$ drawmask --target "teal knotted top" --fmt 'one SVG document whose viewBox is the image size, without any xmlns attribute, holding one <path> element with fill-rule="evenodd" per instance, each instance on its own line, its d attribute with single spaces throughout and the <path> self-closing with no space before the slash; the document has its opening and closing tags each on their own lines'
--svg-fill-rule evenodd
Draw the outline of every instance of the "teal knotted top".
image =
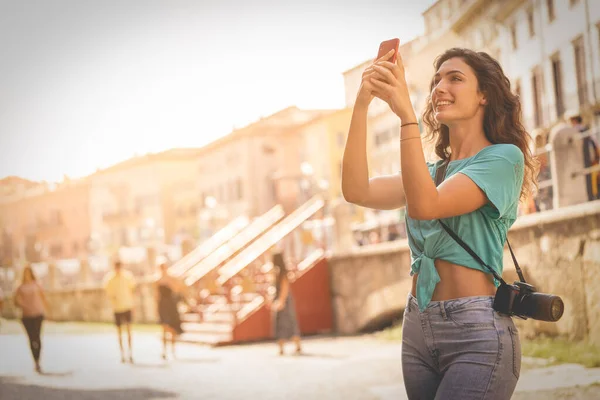
<svg viewBox="0 0 600 400">
<path fill-rule="evenodd" d="M 486 147 L 474 156 L 449 162 L 446 173 L 446 179 L 459 172 L 467 176 L 482 189 L 490 203 L 470 213 L 445 219 L 444 221 L 484 262 L 502 275 L 503 248 L 508 230 L 516 219 L 524 171 L 524 155 L 517 146 L 510 144 L 494 144 Z M 435 288 L 440 279 L 434 264 L 434 259 L 442 259 L 452 263 L 486 272 L 482 266 L 445 232 L 437 220 L 415 220 L 409 217 L 407 212 L 406 219 L 409 236 L 408 241 L 411 252 L 411 276 L 418 273 L 416 293 L 417 302 L 422 312 L 430 302 Z M 440 160 L 434 163 L 428 163 L 429 172 L 433 180 L 437 169 L 444 162 Z"/>
</svg>

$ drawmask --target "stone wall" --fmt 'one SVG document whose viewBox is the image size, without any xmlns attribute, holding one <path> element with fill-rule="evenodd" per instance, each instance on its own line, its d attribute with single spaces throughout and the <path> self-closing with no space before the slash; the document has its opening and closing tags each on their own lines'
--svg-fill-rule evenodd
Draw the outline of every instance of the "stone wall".
<svg viewBox="0 0 600 400">
<path fill-rule="evenodd" d="M 47 291 L 46 295 L 50 308 L 48 318 L 55 321 L 77 321 L 100 322 L 113 322 L 114 318 L 109 300 L 102 287 L 89 285 L 75 289 Z M 137 323 L 154 323 L 158 321 L 157 309 L 151 282 L 139 282 L 135 292 L 135 304 L 133 312 L 133 320 Z M 15 308 L 11 297 L 5 300 L 3 316 L 7 318 L 20 318 L 19 310 Z"/>
<path fill-rule="evenodd" d="M 544 333 L 554 336 L 562 336 L 577 340 L 588 339 L 592 342 L 600 345 L 600 201 L 596 201 L 551 211 L 520 217 L 509 233 L 509 239 L 526 278 L 542 292 L 560 295 L 565 302 L 565 314 L 559 322 L 555 323 L 515 319 L 522 335 L 529 337 Z M 398 317 L 404 308 L 411 284 L 409 251 L 406 240 L 363 247 L 331 257 L 330 267 L 335 326 L 338 332 L 347 334 L 358 332 L 380 318 Z M 505 279 L 511 282 L 518 279 L 509 253 L 505 248 Z"/>
<path fill-rule="evenodd" d="M 345 334 L 355 333 L 365 328 L 370 324 L 386 318 L 393 318 L 401 315 L 406 303 L 406 297 L 411 288 L 410 265 L 410 254 L 406 240 L 359 247 L 349 253 L 333 255 L 329 260 L 332 301 L 334 313 L 334 327 L 337 332 Z"/>
</svg>

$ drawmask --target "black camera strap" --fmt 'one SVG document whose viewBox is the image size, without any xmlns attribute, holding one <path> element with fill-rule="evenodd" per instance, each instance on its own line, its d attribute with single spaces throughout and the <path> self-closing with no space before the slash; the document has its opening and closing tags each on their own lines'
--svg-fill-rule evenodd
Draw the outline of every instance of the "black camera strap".
<svg viewBox="0 0 600 400">
<path fill-rule="evenodd" d="M 493 276 L 499 281 L 504 284 L 507 284 L 498 273 L 484 262 L 463 240 L 442 221 L 438 219 L 438 221 L 449 235 L 466 251 L 485 268 L 492 273 Z M 444 181 L 448 164 L 448 160 L 436 169 L 435 182 L 436 186 L 438 186 Z M 513 251 L 507 238 L 507 242 L 518 276 L 522 282 L 526 283 L 522 271 L 519 266 Z"/>
</svg>

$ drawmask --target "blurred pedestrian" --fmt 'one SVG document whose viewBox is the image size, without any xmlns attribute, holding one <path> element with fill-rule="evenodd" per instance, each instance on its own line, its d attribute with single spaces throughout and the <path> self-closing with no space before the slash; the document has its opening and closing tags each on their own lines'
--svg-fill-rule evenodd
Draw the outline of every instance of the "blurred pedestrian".
<svg viewBox="0 0 600 400">
<path fill-rule="evenodd" d="M 40 357 L 42 345 L 41 340 L 41 334 L 42 324 L 49 308 L 43 289 L 37 280 L 31 266 L 24 267 L 22 281 L 16 290 L 14 301 L 16 306 L 21 308 L 22 314 L 21 320 L 29 339 L 30 347 L 34 361 L 36 372 L 41 373 L 40 361 Z"/>
<path fill-rule="evenodd" d="M 128 271 L 124 270 L 120 261 L 114 261 L 114 270 L 108 273 L 104 280 L 104 287 L 113 309 L 116 327 L 117 327 L 118 339 L 122 363 L 126 363 L 126 355 L 123 344 L 122 337 L 122 325 L 126 329 L 129 354 L 129 362 L 133 363 L 131 326 L 132 318 L 132 311 L 134 304 L 134 292 L 136 285 L 133 275 Z"/>
<path fill-rule="evenodd" d="M 178 309 L 178 301 L 185 292 L 186 288 L 185 284 L 175 277 L 169 274 L 168 266 L 165 262 L 160 265 L 160 276 L 155 283 L 155 287 L 159 319 L 163 329 L 163 348 L 162 359 L 167 360 L 167 343 L 170 335 L 172 355 L 175 359 L 175 345 L 177 337 L 183 332 L 181 325 L 181 321 Z"/>
<path fill-rule="evenodd" d="M 277 341 L 279 348 L 279 355 L 284 355 L 284 345 L 286 340 L 293 340 L 296 346 L 296 354 L 300 354 L 302 350 L 300 339 L 300 331 L 296 315 L 295 303 L 291 291 L 288 273 L 282 252 L 273 253 L 272 261 L 276 275 L 275 278 L 275 291 L 274 298 L 271 304 L 271 308 L 273 312 L 273 324 L 274 336 Z"/>
<path fill-rule="evenodd" d="M 593 136 L 587 136 L 582 139 L 583 163 L 584 168 L 600 165 L 600 147 L 596 140 Z M 586 189 L 589 201 L 600 199 L 600 171 L 595 171 L 585 175 Z M 565 117 L 572 127 L 576 128 L 580 133 L 585 134 L 589 132 L 589 126 L 583 124 L 583 119 L 578 111 L 570 110 L 565 113 Z"/>
<path fill-rule="evenodd" d="M 545 182 L 552 179 L 549 158 L 549 154 L 546 150 L 548 136 L 543 130 L 538 129 L 533 131 L 531 135 L 534 139 L 536 157 L 539 162 L 538 182 Z M 539 189 L 538 193 L 534 198 L 535 212 L 549 210 L 552 208 L 553 200 L 553 188 L 551 185 L 547 187 Z"/>
</svg>

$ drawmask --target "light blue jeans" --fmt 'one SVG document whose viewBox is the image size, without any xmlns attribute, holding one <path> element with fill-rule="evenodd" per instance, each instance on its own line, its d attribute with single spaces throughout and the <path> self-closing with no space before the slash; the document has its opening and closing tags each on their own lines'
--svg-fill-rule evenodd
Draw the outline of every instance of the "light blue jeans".
<svg viewBox="0 0 600 400">
<path fill-rule="evenodd" d="M 521 364 L 521 348 L 518 333 L 511 317 L 499 314 L 492 309 L 493 297 L 488 296 L 459 298 L 446 301 L 432 301 L 423 312 L 419 310 L 416 299 L 409 293 L 403 320 L 402 345 L 402 364 L 405 387 L 410 400 L 444 400 L 448 399 L 473 400 L 502 400 L 511 398 L 519 377 Z"/>
</svg>

